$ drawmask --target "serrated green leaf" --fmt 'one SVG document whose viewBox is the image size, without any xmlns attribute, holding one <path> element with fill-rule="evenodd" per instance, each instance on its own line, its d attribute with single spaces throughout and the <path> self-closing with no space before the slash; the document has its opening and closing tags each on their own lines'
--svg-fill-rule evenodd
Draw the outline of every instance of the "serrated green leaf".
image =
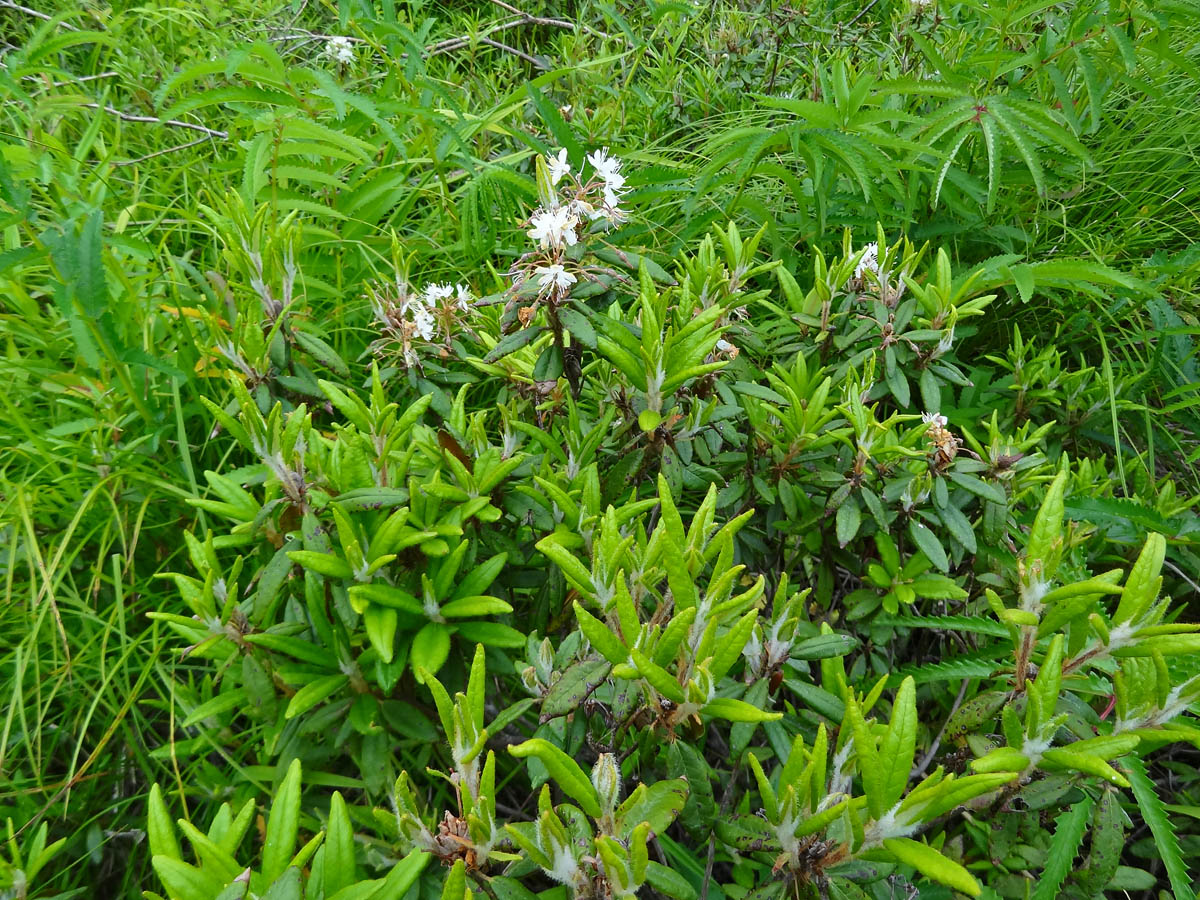
<svg viewBox="0 0 1200 900">
<path fill-rule="evenodd" d="M 1054 834 L 1049 847 L 1045 863 L 1030 900 L 1054 900 L 1067 876 L 1074 867 L 1074 862 L 1080 848 L 1094 801 L 1086 796 L 1056 818 Z"/>
<path fill-rule="evenodd" d="M 1124 759 L 1124 766 L 1135 800 L 1143 818 L 1150 830 L 1157 850 L 1177 900 L 1195 900 L 1195 895 L 1187 865 L 1182 856 L 1175 827 L 1170 820 L 1154 784 L 1147 774 L 1143 761 L 1133 755 Z"/>
</svg>

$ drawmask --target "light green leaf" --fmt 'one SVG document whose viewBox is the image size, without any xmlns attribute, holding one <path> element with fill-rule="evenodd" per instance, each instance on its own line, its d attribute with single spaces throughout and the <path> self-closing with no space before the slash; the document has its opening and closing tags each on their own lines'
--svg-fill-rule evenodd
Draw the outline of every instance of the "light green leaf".
<svg viewBox="0 0 1200 900">
<path fill-rule="evenodd" d="M 861 511 L 857 503 L 853 498 L 847 497 L 839 507 L 836 514 L 836 535 L 840 546 L 844 547 L 856 536 L 861 523 Z"/>
<path fill-rule="evenodd" d="M 916 743 L 917 719 L 914 680 L 910 677 L 903 680 L 895 698 L 890 726 L 880 746 L 879 761 L 883 768 L 882 785 L 885 795 L 885 806 L 889 807 L 898 801 L 904 792 L 914 760 Z"/>
<path fill-rule="evenodd" d="M 285 871 L 294 853 L 298 831 L 301 781 L 301 764 L 299 759 L 293 759 L 288 770 L 274 797 L 268 819 L 262 854 L 262 875 L 268 883 L 273 882 Z"/>
<path fill-rule="evenodd" d="M 324 852 L 323 881 L 325 896 L 330 898 L 339 890 L 355 882 L 357 875 L 355 864 L 354 830 L 349 817 L 346 804 L 340 792 L 335 791 L 331 800 L 329 820 Z"/>
<path fill-rule="evenodd" d="M 450 630 L 444 625 L 430 621 L 414 636 L 410 648 L 410 663 L 414 671 L 426 671 L 430 674 L 436 675 L 448 657 L 450 648 Z"/>
<path fill-rule="evenodd" d="M 349 682 L 349 677 L 345 675 L 332 675 L 319 678 L 305 685 L 292 696 L 285 713 L 285 719 L 291 719 L 308 711 L 338 691 Z"/>
<path fill-rule="evenodd" d="M 594 649 L 603 655 L 608 662 L 614 665 L 619 665 L 629 661 L 629 653 L 627 648 L 618 636 L 608 629 L 607 625 L 592 615 L 576 601 L 573 606 L 583 634 Z"/>
<path fill-rule="evenodd" d="M 936 567 L 943 572 L 947 572 L 949 568 L 949 560 L 941 543 L 933 532 L 922 523 L 914 518 L 909 523 L 909 533 L 918 547 L 932 563 Z"/>
<path fill-rule="evenodd" d="M 926 877 L 974 897 L 979 896 L 982 890 L 980 885 L 972 875 L 959 864 L 948 859 L 927 845 L 908 838 L 891 838 L 883 841 L 883 847 L 899 861 L 914 868 Z"/>
<path fill-rule="evenodd" d="M 727 698 L 713 698 L 701 709 L 701 713 L 733 722 L 758 723 L 773 721 L 777 721 L 782 718 L 782 713 L 762 710 L 749 703 L 739 700 Z"/>
<path fill-rule="evenodd" d="M 575 761 L 560 749 L 544 739 L 534 738 L 517 745 L 510 745 L 508 749 L 511 754 L 519 758 L 526 758 L 532 756 L 540 760 L 562 791 L 575 800 L 588 816 L 598 817 L 601 813 L 599 798 L 589 778 Z"/>
<path fill-rule="evenodd" d="M 541 709 L 541 716 L 543 720 L 574 712 L 591 692 L 607 678 L 612 666 L 611 661 L 607 660 L 585 660 L 577 662 L 567 668 L 554 683 L 543 699 Z"/>
<path fill-rule="evenodd" d="M 657 782 L 649 786 L 642 785 L 635 789 L 617 811 L 616 816 L 622 830 L 630 830 L 643 822 L 648 823 L 652 832 L 659 834 L 664 833 L 682 810 L 687 801 L 688 791 L 687 783 L 682 778 Z"/>
<path fill-rule="evenodd" d="M 178 861 L 182 858 L 175 834 L 173 821 L 163 800 L 161 789 L 156 782 L 151 788 L 148 801 L 148 836 L 152 856 L 161 856 Z"/>
<path fill-rule="evenodd" d="M 363 623 L 369 640 L 385 663 L 390 663 L 393 658 L 395 639 L 398 622 L 398 614 L 395 609 L 372 603 L 363 614 Z"/>
<path fill-rule="evenodd" d="M 221 892 L 224 886 L 222 880 L 212 873 L 195 867 L 176 859 L 156 855 L 151 860 L 153 868 L 166 888 L 169 896 L 178 900 L 210 900 Z"/>
</svg>

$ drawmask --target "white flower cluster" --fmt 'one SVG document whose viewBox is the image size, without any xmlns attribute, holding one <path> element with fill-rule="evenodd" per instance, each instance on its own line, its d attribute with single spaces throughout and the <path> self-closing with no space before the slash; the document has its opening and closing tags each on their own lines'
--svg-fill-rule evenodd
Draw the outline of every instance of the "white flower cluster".
<svg viewBox="0 0 1200 900">
<path fill-rule="evenodd" d="M 530 222 L 532 227 L 528 232 L 529 237 L 536 241 L 543 250 L 561 250 L 567 246 L 574 246 L 578 240 L 576 229 L 580 223 L 579 215 L 569 206 L 561 206 L 553 209 L 538 208 L 532 216 Z"/>
<path fill-rule="evenodd" d="M 627 189 L 621 161 L 610 155 L 607 147 L 588 154 L 586 161 L 591 171 L 575 174 L 568 159 L 568 150 L 560 149 L 546 156 L 544 161 L 551 188 L 557 190 L 530 217 L 528 235 L 546 256 L 532 269 L 541 294 L 565 295 L 579 278 L 564 267 L 564 250 L 579 244 L 581 227 L 585 222 L 603 220 L 615 225 L 625 220 L 625 213 L 619 205 Z"/>
<path fill-rule="evenodd" d="M 574 179 L 572 187 L 565 192 L 565 198 L 553 197 L 551 206 L 537 209 L 531 218 L 529 236 L 539 243 L 540 249 L 559 249 L 576 244 L 578 239 L 576 229 L 585 220 L 594 221 L 604 219 L 614 224 L 623 220 L 625 215 L 619 204 L 627 189 L 621 161 L 609 155 L 608 148 L 603 148 L 586 156 L 593 172 L 588 180 Z M 562 180 L 573 175 L 565 148 L 545 157 L 552 186 L 557 187 Z"/>
<path fill-rule="evenodd" d="M 601 180 L 602 202 L 598 213 L 593 218 L 607 217 L 610 221 L 618 221 L 623 214 L 619 207 L 620 199 L 627 190 L 625 178 L 621 171 L 621 160 L 608 156 L 608 148 L 604 148 L 588 155 L 588 161 L 592 166 L 597 177 Z"/>
<path fill-rule="evenodd" d="M 543 290 L 551 290 L 566 291 L 577 281 L 577 277 L 571 273 L 567 272 L 561 264 L 553 264 L 549 266 L 536 266 L 535 273 L 538 277 L 539 288 Z"/>
<path fill-rule="evenodd" d="M 419 292 L 410 292 L 408 285 L 398 278 L 394 294 L 385 291 L 371 290 L 370 295 L 373 311 L 385 336 L 382 342 L 400 344 L 406 365 L 415 366 L 420 362 L 412 341 L 416 338 L 432 343 L 439 336 L 448 343 L 461 316 L 469 311 L 473 298 L 468 288 L 462 284 L 432 283 Z"/>
<path fill-rule="evenodd" d="M 871 288 L 888 307 L 893 307 L 905 293 L 905 277 L 908 273 L 907 269 L 897 272 L 891 267 L 895 260 L 880 259 L 880 248 L 877 242 L 871 242 L 864 247 L 854 273 L 854 280 L 858 283 L 857 289 Z M 863 278 L 868 272 L 871 276 L 869 282 Z"/>
<path fill-rule="evenodd" d="M 355 55 L 353 43 L 350 38 L 341 36 L 333 36 L 327 40 L 324 50 L 326 56 L 341 65 L 347 65 L 355 61 Z"/>
<path fill-rule="evenodd" d="M 878 257 L 878 246 L 877 242 L 872 242 L 865 247 L 854 274 L 855 279 L 861 280 L 867 271 L 874 273 L 878 279 L 881 273 Z"/>
</svg>

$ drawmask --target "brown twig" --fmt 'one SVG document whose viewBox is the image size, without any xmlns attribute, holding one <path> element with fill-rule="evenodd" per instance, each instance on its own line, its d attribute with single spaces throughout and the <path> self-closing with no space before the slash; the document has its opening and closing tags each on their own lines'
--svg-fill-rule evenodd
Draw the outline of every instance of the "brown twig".
<svg viewBox="0 0 1200 900">
<path fill-rule="evenodd" d="M 936 755 L 949 723 L 957 712 L 963 702 L 969 681 L 969 679 L 963 679 L 954 704 L 941 729 L 926 753 L 910 773 L 910 779 L 920 779 L 923 775 Z"/>
<path fill-rule="evenodd" d="M 525 20 L 519 17 L 514 17 L 503 21 L 481 32 L 478 36 L 466 35 L 445 39 L 427 47 L 426 51 L 429 56 L 438 55 L 468 46 L 473 38 L 489 36 L 497 32 L 526 24 Z"/>
<path fill-rule="evenodd" d="M 15 10 L 46 21 L 53 21 L 54 17 L 41 11 L 26 7 L 16 3 L 11 0 L 0 0 L 0 8 L 6 8 Z M 76 26 L 72 25 L 64 21 L 59 21 L 57 24 L 61 27 L 68 30 L 76 31 L 81 30 Z"/>
<path fill-rule="evenodd" d="M 549 67 L 543 62 L 528 54 L 518 49 L 487 37 L 479 37 L 477 40 L 482 43 L 510 53 L 528 62 L 535 67 L 546 71 Z"/>
<path fill-rule="evenodd" d="M 611 38 L 608 34 L 581 23 L 575 23 L 559 19 L 536 16 L 518 8 L 502 0 L 491 0 L 492 3 L 514 14 L 522 17 L 527 23 L 572 29 L 580 28 L 599 37 L 606 39 Z"/>
<path fill-rule="evenodd" d="M 58 87 L 69 86 L 78 83 L 106 78 L 118 77 L 120 73 L 114 72 L 103 72 L 92 75 L 82 76 L 78 76 L 66 81 L 53 81 L 49 82 L 48 87 Z M 24 76 L 22 80 L 29 81 L 34 81 L 45 84 L 44 78 L 35 75 Z"/>
<path fill-rule="evenodd" d="M 854 24 L 867 12 L 877 4 L 878 0 L 872 0 L 868 3 L 847 23 L 847 27 Z"/>
<path fill-rule="evenodd" d="M 125 113 L 112 107 L 101 105 L 97 103 L 87 103 L 81 105 L 85 108 L 102 110 L 125 121 L 147 123 L 160 124 L 192 130 L 202 133 L 210 137 L 216 137 L 223 140 L 228 139 L 228 132 L 210 128 L 192 123 L 175 120 L 166 120 L 153 116 L 141 116 Z"/>
</svg>

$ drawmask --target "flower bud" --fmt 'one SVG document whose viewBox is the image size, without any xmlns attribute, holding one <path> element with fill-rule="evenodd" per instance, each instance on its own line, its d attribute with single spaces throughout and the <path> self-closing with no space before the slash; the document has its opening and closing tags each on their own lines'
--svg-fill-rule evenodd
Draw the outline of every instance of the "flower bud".
<svg viewBox="0 0 1200 900">
<path fill-rule="evenodd" d="M 536 696 L 540 696 L 542 687 L 534 666 L 528 666 L 521 671 L 520 676 L 523 685 L 528 692 Z"/>
<path fill-rule="evenodd" d="M 711 674 L 705 664 L 697 666 L 688 685 L 688 700 L 701 706 L 707 704 L 715 695 L 715 684 Z"/>
<path fill-rule="evenodd" d="M 546 684 L 550 683 L 554 667 L 554 648 L 549 638 L 544 638 L 538 648 L 537 659 L 532 660 L 536 668 L 541 681 Z"/>
<path fill-rule="evenodd" d="M 610 814 L 616 807 L 620 800 L 621 786 L 621 777 L 620 770 L 614 755 L 610 753 L 601 753 L 595 764 L 591 774 L 592 783 L 599 796 L 601 807 L 606 814 Z"/>
</svg>

